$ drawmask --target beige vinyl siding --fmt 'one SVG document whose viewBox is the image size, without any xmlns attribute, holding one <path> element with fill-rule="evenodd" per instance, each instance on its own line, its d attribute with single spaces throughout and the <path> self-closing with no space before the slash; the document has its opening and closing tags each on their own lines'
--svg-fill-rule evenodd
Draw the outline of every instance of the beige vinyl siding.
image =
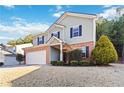
<svg viewBox="0 0 124 93">
<path fill-rule="evenodd" d="M 40 37 L 44 36 L 44 42 L 45 44 L 48 40 L 48 34 L 44 34 L 46 35 L 41 35 L 36 37 L 36 38 L 33 39 L 33 44 L 34 46 L 38 45 L 38 41 L 37 38 Z"/>
<path fill-rule="evenodd" d="M 94 41 L 95 43 L 96 34 L 95 29 L 96 31 L 96 26 L 95 19 L 87 18 L 72 16 L 67 16 L 58 24 L 66 26 L 64 28 L 57 26 L 53 26 L 47 31 L 46 32 L 44 35 L 44 39 L 45 43 L 51 38 L 51 34 L 54 32 L 58 32 L 59 30 L 60 34 L 60 39 L 64 42 L 70 44 L 81 43 L 85 42 Z M 71 27 L 80 26 L 78 25 L 82 25 L 82 36 L 78 36 L 76 37 L 70 38 L 70 29 Z M 33 45 L 37 45 L 37 39 L 36 37 L 33 41 Z M 40 36 L 42 36 L 41 34 Z"/>
<path fill-rule="evenodd" d="M 87 19 L 89 18 L 85 19 L 87 18 L 82 18 L 76 17 L 68 16 L 59 23 L 66 26 L 64 33 L 64 41 L 69 44 L 80 43 L 84 42 L 93 41 L 94 36 L 93 38 L 93 32 L 94 28 L 93 19 Z M 78 25 L 82 25 L 82 36 L 81 36 L 70 38 L 70 28 L 76 26 L 80 26 Z"/>
<path fill-rule="evenodd" d="M 64 40 L 63 37 L 64 37 L 64 33 L 63 28 L 53 26 L 55 27 L 51 29 L 48 33 L 49 34 L 48 38 L 50 38 L 52 33 L 54 32 L 58 32 L 59 30 L 60 34 L 60 39 L 63 40 Z"/>
<path fill-rule="evenodd" d="M 37 44 L 37 38 L 34 38 L 33 41 L 33 45 L 36 46 Z"/>
</svg>

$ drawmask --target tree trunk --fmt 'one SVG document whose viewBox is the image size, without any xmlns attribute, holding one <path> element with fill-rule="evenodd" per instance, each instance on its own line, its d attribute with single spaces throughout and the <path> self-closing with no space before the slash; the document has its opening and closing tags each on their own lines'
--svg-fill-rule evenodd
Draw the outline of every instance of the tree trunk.
<svg viewBox="0 0 124 93">
<path fill-rule="evenodd" d="M 123 44 L 122 55 L 122 61 L 124 64 L 124 46 Z"/>
</svg>

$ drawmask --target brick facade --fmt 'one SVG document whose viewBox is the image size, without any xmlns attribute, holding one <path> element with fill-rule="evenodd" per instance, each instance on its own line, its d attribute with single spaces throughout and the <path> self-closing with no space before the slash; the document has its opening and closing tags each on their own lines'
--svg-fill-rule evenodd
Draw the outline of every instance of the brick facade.
<svg viewBox="0 0 124 93">
<path fill-rule="evenodd" d="M 50 49 L 48 45 L 46 44 L 42 45 L 39 45 L 34 47 L 28 48 L 26 48 L 24 49 L 25 57 L 24 63 L 26 64 L 26 53 L 38 51 L 42 50 L 46 50 L 46 63 L 49 64 L 50 64 L 50 56 L 49 52 L 50 54 Z"/>
<path fill-rule="evenodd" d="M 73 48 L 71 49 L 80 49 L 84 46 L 89 46 L 89 56 L 90 56 L 95 44 L 93 43 L 95 42 L 91 41 L 89 42 L 81 43 L 73 44 L 69 45 Z"/>
<path fill-rule="evenodd" d="M 26 55 L 26 53 L 37 51 L 44 50 L 46 50 L 46 63 L 49 64 L 50 64 L 50 46 L 46 44 L 42 44 L 44 45 L 40 45 L 33 47 L 29 48 L 25 48 L 24 51 L 26 57 Z M 94 42 L 93 41 L 82 43 L 80 43 L 68 45 L 72 47 L 72 49 L 80 49 L 84 46 L 89 46 L 89 56 L 90 56 L 92 51 L 94 47 Z M 25 59 L 24 63 L 26 64 L 26 58 Z"/>
</svg>

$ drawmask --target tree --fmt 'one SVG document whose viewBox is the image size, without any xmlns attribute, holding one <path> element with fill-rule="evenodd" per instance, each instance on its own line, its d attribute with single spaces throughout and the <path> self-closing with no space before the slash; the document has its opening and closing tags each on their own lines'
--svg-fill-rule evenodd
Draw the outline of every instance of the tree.
<svg viewBox="0 0 124 93">
<path fill-rule="evenodd" d="M 16 45 L 16 40 L 11 40 L 6 44 L 14 46 Z"/>
<path fill-rule="evenodd" d="M 16 45 L 23 44 L 24 44 L 24 40 L 21 38 L 20 38 L 16 40 Z"/>
<path fill-rule="evenodd" d="M 96 30 L 96 39 L 98 40 L 101 35 L 107 35 L 110 39 L 114 45 L 117 51 L 119 57 L 124 61 L 124 51 L 123 53 L 124 49 L 124 15 L 121 16 L 120 14 L 120 17 L 117 18 L 113 20 L 101 19 L 101 18 L 97 20 L 96 27 L 97 25 Z"/>
<path fill-rule="evenodd" d="M 16 45 L 28 43 L 32 43 L 33 39 L 34 36 L 31 34 L 24 37 L 25 38 L 20 38 L 16 40 L 11 40 L 6 44 L 14 46 Z"/>
<path fill-rule="evenodd" d="M 33 39 L 34 36 L 31 34 L 29 36 L 28 34 L 25 38 L 24 36 L 24 43 L 32 43 Z"/>
<path fill-rule="evenodd" d="M 97 32 L 96 37 L 97 41 L 99 39 L 101 35 L 108 35 L 109 32 L 112 31 L 113 27 L 113 21 L 109 21 L 106 19 L 99 19 L 98 21 L 97 19 L 96 26 L 96 34 Z"/>
<path fill-rule="evenodd" d="M 123 52 L 121 51 L 124 51 L 124 15 L 122 16 L 117 20 L 114 21 L 113 30 L 108 33 L 110 34 L 108 34 L 111 39 L 111 40 L 113 43 L 117 51 L 120 58 L 124 59 Z"/>
<path fill-rule="evenodd" d="M 103 34 L 97 42 L 95 47 L 92 52 L 91 57 L 91 61 L 92 59 L 93 63 L 100 65 L 107 65 L 112 62 L 116 62 L 118 60 L 118 56 L 116 51 L 113 45 L 107 36 L 104 35 Z"/>
<path fill-rule="evenodd" d="M 20 54 L 17 54 L 16 57 L 16 59 L 19 63 L 20 65 L 23 60 L 24 62 L 24 55 Z"/>
</svg>

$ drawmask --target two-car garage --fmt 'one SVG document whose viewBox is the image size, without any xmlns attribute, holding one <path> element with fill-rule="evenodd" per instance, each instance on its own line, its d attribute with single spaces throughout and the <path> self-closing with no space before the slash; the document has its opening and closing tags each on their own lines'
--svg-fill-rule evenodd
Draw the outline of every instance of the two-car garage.
<svg viewBox="0 0 124 93">
<path fill-rule="evenodd" d="M 27 53 L 26 56 L 26 64 L 46 64 L 46 50 L 40 50 L 42 51 L 31 52 Z"/>
<path fill-rule="evenodd" d="M 36 47 L 23 49 L 25 50 L 25 64 L 45 64 L 49 63 L 49 59 L 48 55 L 49 57 L 48 50 L 49 52 L 48 46 L 38 46 Z"/>
</svg>

